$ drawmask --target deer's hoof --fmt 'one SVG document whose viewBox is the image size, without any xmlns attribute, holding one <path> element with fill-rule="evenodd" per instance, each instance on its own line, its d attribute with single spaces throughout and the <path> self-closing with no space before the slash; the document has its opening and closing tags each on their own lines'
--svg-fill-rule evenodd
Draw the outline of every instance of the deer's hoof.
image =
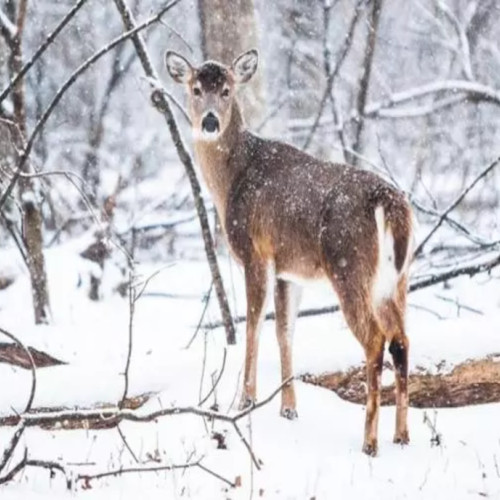
<svg viewBox="0 0 500 500">
<path fill-rule="evenodd" d="M 289 420 L 294 420 L 298 418 L 298 414 L 295 408 L 282 408 L 280 414 L 283 417 Z"/>
<path fill-rule="evenodd" d="M 241 398 L 240 403 L 238 408 L 241 412 L 242 411 L 254 405 L 255 404 L 255 400 L 249 396 L 245 395 Z"/>
<path fill-rule="evenodd" d="M 375 457 L 377 455 L 378 449 L 377 443 L 376 441 L 372 443 L 366 443 L 363 445 L 362 452 L 371 457 Z"/>
<path fill-rule="evenodd" d="M 393 441 L 395 444 L 408 445 L 410 441 L 408 431 L 404 431 L 404 432 L 395 434 Z"/>
</svg>

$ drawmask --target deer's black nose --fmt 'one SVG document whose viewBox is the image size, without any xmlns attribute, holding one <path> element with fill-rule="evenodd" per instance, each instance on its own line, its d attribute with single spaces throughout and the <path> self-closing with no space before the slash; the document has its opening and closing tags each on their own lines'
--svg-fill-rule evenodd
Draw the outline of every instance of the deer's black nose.
<svg viewBox="0 0 500 500">
<path fill-rule="evenodd" d="M 207 132 L 212 133 L 219 130 L 219 121 L 217 117 L 211 112 L 210 112 L 203 118 L 202 123 L 202 129 Z"/>
</svg>

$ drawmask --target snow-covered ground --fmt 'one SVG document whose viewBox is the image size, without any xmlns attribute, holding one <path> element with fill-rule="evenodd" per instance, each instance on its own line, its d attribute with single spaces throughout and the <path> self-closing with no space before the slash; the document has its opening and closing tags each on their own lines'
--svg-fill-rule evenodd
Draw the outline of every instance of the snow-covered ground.
<svg viewBox="0 0 500 500">
<path fill-rule="evenodd" d="M 86 498 L 91 499 L 167 498 L 228 499 L 256 498 L 315 499 L 347 498 L 422 499 L 500 498 L 500 404 L 426 411 L 443 437 L 441 446 L 431 446 L 431 432 L 424 420 L 424 410 L 411 409 L 409 415 L 411 445 L 403 448 L 392 443 L 396 409 L 385 406 L 381 411 L 378 458 L 369 458 L 361 453 L 365 408 L 341 400 L 335 393 L 297 381 L 299 420 L 289 422 L 279 416 L 279 397 L 239 423 L 262 465 L 260 472 L 253 467 L 249 454 L 230 424 L 206 421 L 193 415 L 171 416 L 149 424 L 124 422 L 119 426 L 136 457 L 149 465 L 180 464 L 201 459 L 204 466 L 241 486 L 233 488 L 199 468 L 130 474 L 91 481 L 91 488 L 68 491 L 60 474 L 52 478 L 47 470 L 28 469 L 9 484 L 0 487 L 1 500 Z M 85 266 L 72 247 L 62 246 L 47 252 L 53 319 L 51 326 L 32 327 L 29 280 L 24 274 L 7 290 L 0 292 L 0 325 L 31 345 L 69 363 L 39 370 L 34 407 L 88 407 L 100 402 L 116 403 L 122 395 L 128 339 L 128 301 L 110 293 L 102 303 L 92 303 L 86 298 Z M 200 318 L 210 281 L 207 264 L 199 261 L 180 261 L 166 267 L 164 262 L 139 266 L 138 273 L 145 278 L 160 268 L 136 306 L 129 394 L 152 392 L 156 394 L 140 411 L 198 403 L 210 390 L 221 369 L 225 346 L 224 330 L 200 331 L 190 348 L 186 348 Z M 500 352 L 500 277 L 498 271 L 490 277 L 456 279 L 450 288 L 436 287 L 411 294 L 407 324 L 411 343 L 411 369 L 447 370 L 460 361 Z M 74 475 L 137 466 L 116 429 L 101 431 L 48 431 L 32 428 L 25 433 L 16 458 L 20 458 L 25 445 L 31 458 L 61 461 Z M 362 364 L 363 352 L 347 328 L 340 314 L 298 320 L 294 343 L 295 372 L 318 374 Z M 226 364 L 219 385 L 203 407 L 207 408 L 217 402 L 220 412 L 235 413 L 244 356 L 244 324 L 239 324 L 237 346 L 227 348 Z M 0 363 L 0 414 L 22 411 L 28 397 L 31 379 L 29 371 Z M 273 322 L 266 322 L 261 335 L 258 377 L 259 400 L 267 396 L 280 384 L 278 351 Z M 244 313 L 243 274 L 234 263 L 222 258 L 221 265 L 233 312 Z M 306 289 L 302 307 L 332 304 L 335 298 L 327 285 Z M 204 321 L 218 320 L 218 308 L 213 296 Z M 6 446 L 14 429 L 0 427 L 0 451 Z M 227 449 L 218 449 L 211 431 L 225 434 Z M 390 373 L 384 373 L 383 382 L 391 383 Z"/>
</svg>

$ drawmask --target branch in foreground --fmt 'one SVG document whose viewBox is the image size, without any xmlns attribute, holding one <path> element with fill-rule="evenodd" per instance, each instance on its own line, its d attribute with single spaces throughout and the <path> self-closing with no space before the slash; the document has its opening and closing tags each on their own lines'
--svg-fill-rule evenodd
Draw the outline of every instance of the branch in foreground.
<svg viewBox="0 0 500 500">
<path fill-rule="evenodd" d="M 14 418 L 8 417 L 11 423 L 14 419 L 18 426 L 9 445 L 4 452 L 0 465 L 0 473 L 12 456 L 26 428 L 32 426 L 48 426 L 49 430 L 58 424 L 76 420 L 86 422 L 91 419 L 97 419 L 101 421 L 114 421 L 116 425 L 123 420 L 138 422 L 149 422 L 154 421 L 161 417 L 188 414 L 192 414 L 232 424 L 250 455 L 256 467 L 260 469 L 260 462 L 256 457 L 250 445 L 241 432 L 237 424 L 239 420 L 269 403 L 293 378 L 293 376 L 286 380 L 265 399 L 248 407 L 232 416 L 223 414 L 210 410 L 205 410 L 199 407 L 176 407 L 164 409 L 147 414 L 141 414 L 136 410 L 124 410 L 119 408 L 109 409 L 99 409 L 76 411 L 25 413 Z M 198 462 L 176 466 L 166 466 L 150 468 L 142 468 L 120 469 L 116 471 L 110 471 L 93 475 L 82 475 L 77 477 L 77 481 L 81 480 L 87 484 L 89 480 L 118 475 L 125 473 L 169 470 L 175 468 L 186 468 L 196 466 L 224 482 L 232 487 L 236 485 L 218 474 L 203 466 Z M 25 451 L 24 458 L 7 474 L 0 478 L 0 484 L 9 481 L 27 466 L 34 466 L 61 470 L 66 477 L 68 488 L 72 487 L 63 466 L 57 463 L 41 461 L 27 460 L 27 451 Z"/>
<path fill-rule="evenodd" d="M 165 408 L 149 413 L 140 412 L 140 410 L 112 408 L 83 410 L 73 410 L 29 412 L 7 418 L 10 425 L 16 425 L 20 423 L 27 427 L 42 426 L 50 429 L 55 425 L 63 422 L 96 420 L 108 423 L 113 422 L 117 424 L 121 421 L 144 422 L 151 422 L 163 417 L 190 414 L 230 423 L 237 422 L 246 416 L 271 402 L 282 389 L 294 379 L 290 376 L 266 398 L 233 415 L 229 415 L 195 406 Z M 4 423 L 8 421 L 4 417 L 0 422 Z"/>
<path fill-rule="evenodd" d="M 488 272 L 500 265 L 500 254 L 490 260 L 479 264 L 459 267 L 442 273 L 429 276 L 429 277 L 417 279 L 410 284 L 408 292 L 412 292 L 444 282 L 462 276 L 467 275 L 471 277 L 477 274 Z M 300 318 L 335 313 L 341 309 L 338 305 L 334 305 L 320 308 L 313 308 L 300 311 L 296 317 Z M 212 323 L 205 323 L 202 327 L 208 330 L 212 330 L 224 326 L 220 320 Z M 234 318 L 235 323 L 241 323 L 246 321 L 246 316 L 242 315 Z M 264 320 L 275 320 L 275 315 L 274 312 L 265 315 Z"/>
<path fill-rule="evenodd" d="M 169 103 L 164 92 L 157 88 L 153 91 L 152 100 L 153 104 L 164 116 L 179 157 L 186 171 L 189 181 L 201 227 L 205 250 L 215 289 L 226 333 L 227 343 L 231 345 L 236 343 L 236 336 L 235 329 L 215 252 L 213 239 L 210 229 L 206 208 L 201 194 L 201 190 L 191 156 L 185 146 Z M 159 81 L 158 76 L 152 64 L 144 42 L 140 35 L 136 33 L 132 38 L 137 53 L 146 76 L 154 81 Z M 125 0 L 113 0 L 121 16 L 126 29 L 132 30 L 135 25 L 132 13 Z"/>
<path fill-rule="evenodd" d="M 0 478 L 0 485 L 8 482 L 12 480 L 27 467 L 33 467 L 47 469 L 52 473 L 57 470 L 62 473 L 66 481 L 67 490 L 71 490 L 75 484 L 82 482 L 84 489 L 90 487 L 90 481 L 97 480 L 109 477 L 117 477 L 123 475 L 135 473 L 158 472 L 192 468 L 197 468 L 218 479 L 232 488 L 236 488 L 236 484 L 205 466 L 199 461 L 182 464 L 162 465 L 147 467 L 122 468 L 105 472 L 92 474 L 80 474 L 73 478 L 68 472 L 63 465 L 57 462 L 51 461 L 31 459 L 27 459 L 27 451 L 26 449 L 23 458 L 6 474 Z"/>
</svg>

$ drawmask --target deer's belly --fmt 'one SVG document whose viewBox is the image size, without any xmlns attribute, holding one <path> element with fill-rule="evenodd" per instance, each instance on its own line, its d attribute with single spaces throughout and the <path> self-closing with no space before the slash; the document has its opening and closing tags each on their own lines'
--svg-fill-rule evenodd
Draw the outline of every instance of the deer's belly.
<svg viewBox="0 0 500 500">
<path fill-rule="evenodd" d="M 285 281 L 291 282 L 301 286 L 306 286 L 309 284 L 317 282 L 327 281 L 327 277 L 323 272 L 313 273 L 301 273 L 295 272 L 286 271 L 275 274 L 277 277 Z"/>
<path fill-rule="evenodd" d="M 327 279 L 324 271 L 321 266 L 316 253 L 310 248 L 301 250 L 296 248 L 289 248 L 288 251 L 277 252 L 274 259 L 274 265 L 276 276 L 284 280 L 292 282 L 297 284 L 304 285 L 310 282 L 318 281 Z"/>
</svg>

